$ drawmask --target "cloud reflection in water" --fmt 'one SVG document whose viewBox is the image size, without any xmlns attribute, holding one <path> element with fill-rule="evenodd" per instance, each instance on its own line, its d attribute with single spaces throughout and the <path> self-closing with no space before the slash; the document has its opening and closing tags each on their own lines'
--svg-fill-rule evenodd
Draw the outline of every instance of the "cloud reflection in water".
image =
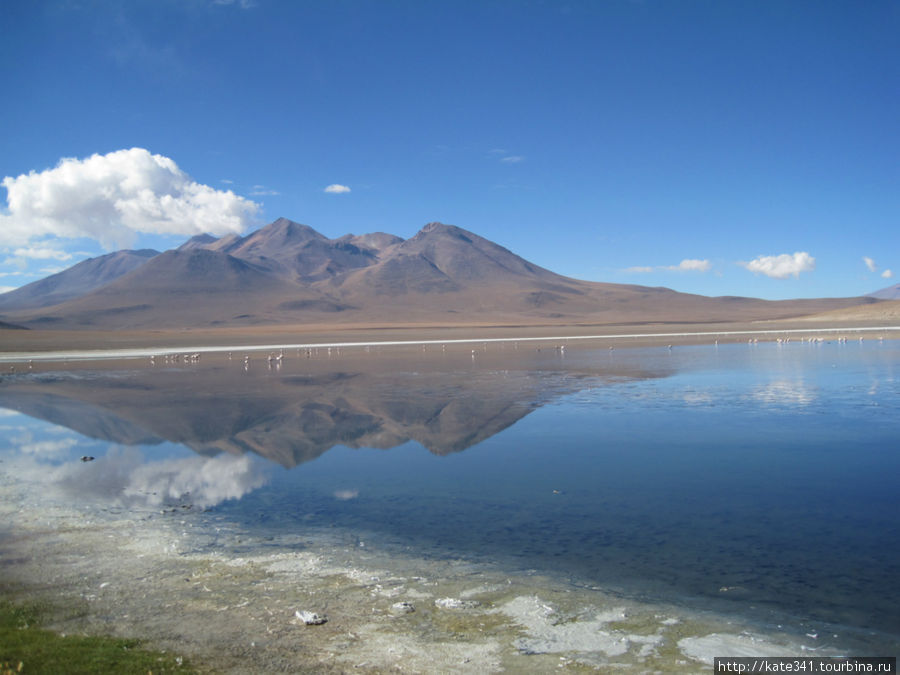
<svg viewBox="0 0 900 675">
<path fill-rule="evenodd" d="M 238 456 L 223 454 L 212 457 L 198 456 L 147 462 L 143 454 L 135 448 L 114 447 L 103 457 L 99 457 L 88 466 L 76 461 L 58 467 L 49 474 L 51 484 L 68 494 L 80 494 L 133 506 L 159 506 L 175 500 L 188 500 L 196 506 L 209 507 L 229 499 L 236 499 L 264 485 L 268 479 L 267 472 L 249 455 Z"/>
<path fill-rule="evenodd" d="M 816 400 L 816 394 L 801 381 L 777 380 L 750 391 L 750 397 L 762 404 L 773 406 L 808 406 Z"/>
</svg>

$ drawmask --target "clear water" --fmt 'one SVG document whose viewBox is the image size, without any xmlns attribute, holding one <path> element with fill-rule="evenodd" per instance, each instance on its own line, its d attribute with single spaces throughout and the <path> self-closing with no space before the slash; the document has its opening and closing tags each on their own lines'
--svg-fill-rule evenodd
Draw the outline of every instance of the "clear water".
<svg viewBox="0 0 900 675">
<path fill-rule="evenodd" d="M 738 344 L 660 349 L 531 349 L 430 354 L 289 355 L 278 370 L 255 361 L 247 371 L 239 360 L 175 367 L 60 370 L 6 376 L 0 385 L 6 469 L 44 474 L 69 497 L 108 500 L 125 508 L 191 502 L 258 532 L 284 533 L 328 525 L 378 545 L 435 557 L 462 557 L 518 571 L 535 570 L 560 576 L 573 584 L 732 614 L 766 625 L 832 626 L 875 637 L 868 644 L 896 645 L 900 630 L 896 589 L 900 571 L 900 349 L 894 341 L 860 344 Z"/>
</svg>

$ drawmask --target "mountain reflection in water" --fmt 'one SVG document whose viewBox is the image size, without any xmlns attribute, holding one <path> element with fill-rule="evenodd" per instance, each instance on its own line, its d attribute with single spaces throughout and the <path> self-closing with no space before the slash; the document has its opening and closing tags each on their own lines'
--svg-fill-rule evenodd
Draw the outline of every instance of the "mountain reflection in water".
<svg viewBox="0 0 900 675">
<path fill-rule="evenodd" d="M 285 358 L 283 367 L 273 368 L 260 359 L 245 370 L 240 359 L 186 367 L 151 367 L 106 372 L 94 370 L 45 372 L 9 378 L 0 386 L 0 406 L 71 429 L 88 437 L 124 445 L 154 445 L 166 441 L 181 444 L 204 456 L 255 454 L 288 468 L 313 460 L 334 447 L 389 449 L 414 440 L 438 456 L 463 451 L 503 430 L 552 399 L 602 383 L 606 379 L 657 377 L 667 374 L 662 363 L 647 367 L 633 362 L 564 357 L 553 349 L 506 356 L 426 355 L 419 354 L 329 359 Z"/>
</svg>

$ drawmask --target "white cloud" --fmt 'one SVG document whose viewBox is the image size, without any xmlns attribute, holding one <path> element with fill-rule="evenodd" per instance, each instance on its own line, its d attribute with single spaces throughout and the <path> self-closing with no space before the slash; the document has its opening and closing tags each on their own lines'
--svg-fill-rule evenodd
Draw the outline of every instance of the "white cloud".
<svg viewBox="0 0 900 675">
<path fill-rule="evenodd" d="M 866 266 L 870 272 L 877 272 L 878 267 L 874 260 L 871 258 L 863 256 L 863 260 Z M 891 269 L 886 269 L 881 272 L 880 276 L 883 278 L 888 279 L 893 278 L 893 273 Z"/>
<path fill-rule="evenodd" d="M 3 260 L 0 264 L 8 266 L 15 266 L 20 270 L 17 274 L 24 275 L 30 264 L 33 260 L 48 261 L 52 260 L 62 262 L 72 260 L 73 254 L 61 250 L 53 246 L 33 246 L 31 247 L 21 247 L 14 250 L 11 255 Z M 6 276 L 11 273 L 5 273 L 0 276 Z M 63 266 L 58 269 L 65 269 Z"/>
<path fill-rule="evenodd" d="M 627 273 L 650 273 L 656 271 L 694 271 L 705 272 L 710 270 L 712 266 L 709 260 L 689 259 L 684 259 L 678 265 L 664 266 L 638 266 L 630 267 L 624 270 Z"/>
<path fill-rule="evenodd" d="M 675 271 L 694 271 L 705 272 L 711 270 L 711 264 L 709 260 L 689 259 L 684 259 L 676 266 L 669 266 L 664 269 Z"/>
<path fill-rule="evenodd" d="M 227 6 L 236 6 L 242 9 L 250 9 L 258 6 L 254 0 L 212 0 L 212 5 Z"/>
<path fill-rule="evenodd" d="M 351 192 L 351 188 L 347 186 L 339 184 L 332 184 L 324 188 L 324 192 L 334 194 L 340 194 L 347 193 Z"/>
<path fill-rule="evenodd" d="M 21 258 L 36 259 L 45 260 L 52 259 L 61 261 L 65 261 L 71 259 L 73 255 L 60 250 L 48 247 L 30 247 L 26 248 L 19 248 L 14 251 L 13 256 Z"/>
<path fill-rule="evenodd" d="M 254 185 L 249 195 L 256 196 L 277 196 L 282 194 L 278 191 L 270 189 L 263 185 Z"/>
<path fill-rule="evenodd" d="M 11 286 L 0 286 L 0 294 L 6 293 L 17 289 L 19 287 Z"/>
<path fill-rule="evenodd" d="M 501 148 L 492 148 L 488 153 L 492 158 L 496 158 L 497 161 L 510 164 L 519 163 L 525 161 L 525 156 L 519 155 L 514 155 L 505 149 Z"/>
<path fill-rule="evenodd" d="M 784 254 L 773 256 L 761 256 L 748 262 L 738 263 L 754 273 L 761 273 L 769 277 L 779 279 L 785 279 L 793 275 L 796 279 L 801 272 L 813 271 L 815 267 L 815 259 L 806 252 L 796 252 L 792 255 Z"/>
<path fill-rule="evenodd" d="M 218 235 L 243 232 L 259 205 L 229 191 L 217 190 L 194 181 L 169 158 L 152 154 L 141 147 L 101 154 L 96 154 L 85 159 L 63 158 L 55 168 L 3 179 L 2 184 L 7 190 L 7 214 L 0 215 L 0 245 L 23 246 L 46 237 L 78 238 L 85 237 L 97 240 L 107 249 L 125 247 L 134 241 L 137 233 L 188 235 L 207 233 Z"/>
</svg>

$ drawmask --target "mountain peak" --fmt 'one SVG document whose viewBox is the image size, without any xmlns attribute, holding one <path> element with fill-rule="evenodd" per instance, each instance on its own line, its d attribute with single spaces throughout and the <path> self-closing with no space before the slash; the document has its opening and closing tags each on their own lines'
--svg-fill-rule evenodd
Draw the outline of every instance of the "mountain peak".
<svg viewBox="0 0 900 675">
<path fill-rule="evenodd" d="M 446 232 L 451 232 L 461 230 L 457 226 L 442 223 L 438 221 L 434 221 L 428 223 L 421 228 L 420 232 L 423 233 Z"/>
<path fill-rule="evenodd" d="M 280 217 L 270 224 L 260 229 L 254 234 L 264 234 L 270 236 L 281 236 L 285 238 L 296 239 L 326 239 L 326 237 L 307 225 L 301 224 L 283 217 Z"/>
<path fill-rule="evenodd" d="M 179 245 L 178 250 L 185 250 L 197 248 L 205 248 L 219 240 L 218 238 L 207 233 L 194 235 L 180 246 Z"/>
<path fill-rule="evenodd" d="M 478 237 L 473 233 L 454 225 L 450 225 L 435 221 L 427 224 L 420 230 L 414 238 L 418 238 L 426 235 L 451 237 L 466 242 L 471 243 Z"/>
<path fill-rule="evenodd" d="M 251 233 L 228 248 L 228 253 L 240 258 L 246 259 L 256 263 L 266 264 L 265 260 L 283 260 L 297 254 L 303 247 L 314 241 L 325 242 L 329 240 L 311 227 L 283 218 L 279 218 L 273 222 Z"/>
</svg>

